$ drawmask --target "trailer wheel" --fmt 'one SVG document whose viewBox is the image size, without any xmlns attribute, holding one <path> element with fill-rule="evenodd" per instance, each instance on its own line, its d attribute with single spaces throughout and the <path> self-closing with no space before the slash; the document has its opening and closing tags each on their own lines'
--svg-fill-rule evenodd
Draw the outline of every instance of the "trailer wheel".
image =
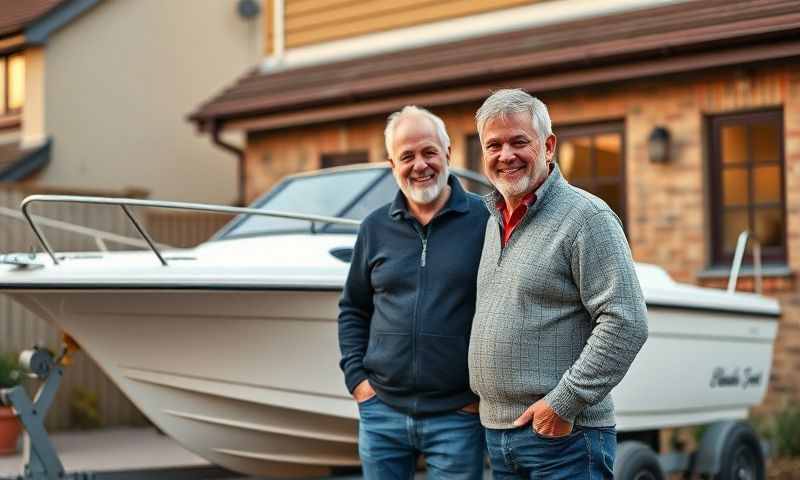
<svg viewBox="0 0 800 480">
<path fill-rule="evenodd" d="M 636 441 L 625 441 L 619 444 L 614 465 L 614 478 L 618 480 L 664 480 L 665 476 L 659 462 L 658 456 L 650 447 L 643 443 Z"/>
<path fill-rule="evenodd" d="M 714 476 L 714 480 L 765 480 L 765 463 L 759 440 L 753 429 L 743 423 L 737 423 L 727 434 L 722 452 L 719 472 Z"/>
</svg>

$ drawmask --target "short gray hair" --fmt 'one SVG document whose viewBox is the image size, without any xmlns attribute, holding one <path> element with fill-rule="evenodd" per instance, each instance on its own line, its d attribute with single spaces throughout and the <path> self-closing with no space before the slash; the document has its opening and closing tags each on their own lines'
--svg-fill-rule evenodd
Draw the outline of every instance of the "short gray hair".
<svg viewBox="0 0 800 480">
<path fill-rule="evenodd" d="M 552 134 L 551 120 L 546 105 L 540 100 L 521 89 L 503 89 L 495 92 L 485 100 L 476 113 L 476 122 L 479 136 L 482 140 L 484 126 L 491 119 L 517 113 L 529 113 L 532 120 L 532 126 L 543 140 Z"/>
<path fill-rule="evenodd" d="M 429 111 L 425 109 L 412 105 L 404 107 L 400 110 L 391 114 L 388 118 L 386 127 L 384 132 L 385 140 L 385 145 L 387 154 L 391 159 L 395 132 L 397 125 L 401 119 L 410 116 L 420 116 L 431 121 L 434 127 L 440 144 L 445 151 L 450 147 L 450 139 L 447 133 L 445 125 L 442 119 Z"/>
</svg>

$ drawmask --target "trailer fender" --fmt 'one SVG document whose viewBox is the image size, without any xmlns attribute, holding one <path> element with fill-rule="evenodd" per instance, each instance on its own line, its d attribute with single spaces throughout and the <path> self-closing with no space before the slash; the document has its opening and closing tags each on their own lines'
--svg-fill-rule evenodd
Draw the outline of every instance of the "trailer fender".
<svg viewBox="0 0 800 480">
<path fill-rule="evenodd" d="M 725 456 L 732 447 L 731 442 L 753 442 L 760 452 L 760 443 L 757 435 L 749 425 L 740 421 L 727 420 L 711 424 L 703 436 L 693 458 L 692 474 L 718 475 L 722 469 Z"/>
</svg>

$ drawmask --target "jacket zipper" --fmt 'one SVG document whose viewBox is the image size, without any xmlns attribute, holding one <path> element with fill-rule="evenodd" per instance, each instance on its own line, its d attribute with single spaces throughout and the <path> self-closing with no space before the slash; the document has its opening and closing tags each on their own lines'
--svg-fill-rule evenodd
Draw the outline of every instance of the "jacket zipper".
<svg viewBox="0 0 800 480">
<path fill-rule="evenodd" d="M 428 241 L 427 235 L 419 235 L 421 236 L 422 244 L 422 250 L 421 257 L 420 266 L 424 268 L 426 265 L 427 242 L 427 239 Z"/>
<path fill-rule="evenodd" d="M 502 224 L 501 226 L 498 220 L 498 228 L 500 247 L 500 252 L 498 256 L 497 262 L 497 266 L 499 267 L 503 258 L 503 255 L 505 251 L 507 244 L 503 246 L 503 231 Z M 513 236 L 513 231 L 512 234 Z M 509 240 L 510 242 L 510 237 Z"/>
<path fill-rule="evenodd" d="M 415 228 L 421 240 L 422 246 L 420 261 L 419 279 L 417 287 L 416 303 L 414 313 L 412 320 L 412 336 L 411 340 L 412 360 L 412 385 L 416 391 L 417 379 L 417 359 L 416 350 L 417 320 L 421 296 L 425 289 L 423 284 L 425 279 L 425 272 L 428 240 L 432 227 L 431 222 L 425 227 L 419 225 L 419 229 Z M 416 412 L 417 410 L 418 397 L 414 399 L 413 411 Z"/>
</svg>

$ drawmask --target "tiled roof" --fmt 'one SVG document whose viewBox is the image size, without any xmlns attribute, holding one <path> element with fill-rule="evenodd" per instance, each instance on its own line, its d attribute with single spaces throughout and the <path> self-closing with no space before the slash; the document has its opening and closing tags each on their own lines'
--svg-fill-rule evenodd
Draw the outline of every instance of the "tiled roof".
<svg viewBox="0 0 800 480">
<path fill-rule="evenodd" d="M 28 24 L 36 20 L 66 0 L 0 0 L 0 36 L 18 33 L 24 29 Z"/>
<path fill-rule="evenodd" d="M 23 148 L 16 142 L 0 144 L 0 181 L 17 181 L 25 179 L 45 166 L 50 161 L 50 147 L 51 143 L 49 139 L 44 144 L 29 148 Z"/>
</svg>

